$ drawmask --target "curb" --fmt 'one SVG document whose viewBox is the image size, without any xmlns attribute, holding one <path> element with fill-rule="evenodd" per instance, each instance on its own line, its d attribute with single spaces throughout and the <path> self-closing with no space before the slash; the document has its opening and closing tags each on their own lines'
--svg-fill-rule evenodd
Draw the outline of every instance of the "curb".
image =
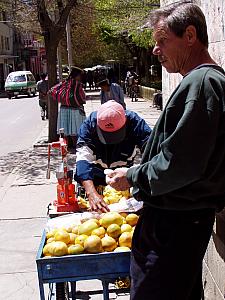
<svg viewBox="0 0 225 300">
<path fill-rule="evenodd" d="M 33 144 L 33 148 L 41 148 L 48 147 L 48 133 L 47 135 L 48 127 L 48 121 L 45 126 L 42 130 L 41 132 Z"/>
</svg>

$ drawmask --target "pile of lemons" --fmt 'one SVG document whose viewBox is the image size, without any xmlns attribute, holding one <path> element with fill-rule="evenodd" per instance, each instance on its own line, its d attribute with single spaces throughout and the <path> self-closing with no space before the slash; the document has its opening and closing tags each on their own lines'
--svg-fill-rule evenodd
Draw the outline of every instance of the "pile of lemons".
<svg viewBox="0 0 225 300">
<path fill-rule="evenodd" d="M 98 220 L 96 219 L 90 219 L 79 225 L 65 229 L 66 228 L 54 229 L 46 234 L 46 243 L 43 249 L 43 256 L 45 257 L 69 255 L 75 255 L 85 253 L 115 252 L 130 251 L 133 233 L 138 220 L 138 215 L 131 213 L 130 214 L 113 212 L 109 212 L 104 214 L 102 218 Z"/>
<path fill-rule="evenodd" d="M 127 198 L 126 199 L 130 198 L 130 192 L 129 190 L 123 191 L 118 191 L 111 187 L 112 186 L 107 185 L 104 190 L 103 193 L 103 197 L 104 201 L 109 205 L 110 204 L 118 203 L 121 199 Z"/>
<path fill-rule="evenodd" d="M 101 190 L 100 194 L 103 194 L 103 198 L 106 203 L 106 204 L 110 205 L 111 204 L 118 203 L 119 201 L 128 199 L 131 197 L 130 190 L 120 191 L 115 190 L 115 189 L 108 185 L 103 188 L 103 192 L 101 188 Z M 88 210 L 90 207 L 88 200 L 88 199 L 78 196 L 77 198 L 80 209 L 83 209 Z"/>
</svg>

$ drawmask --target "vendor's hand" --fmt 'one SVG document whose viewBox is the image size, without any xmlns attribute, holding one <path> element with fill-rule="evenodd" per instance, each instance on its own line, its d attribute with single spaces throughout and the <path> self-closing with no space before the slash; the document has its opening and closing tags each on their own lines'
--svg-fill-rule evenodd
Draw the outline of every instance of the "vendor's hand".
<svg viewBox="0 0 225 300">
<path fill-rule="evenodd" d="M 97 193 L 91 193 L 88 197 L 91 210 L 93 210 L 97 212 L 108 212 L 109 210 L 108 206 L 103 199 L 103 196 L 102 196 Z"/>
<path fill-rule="evenodd" d="M 108 184 L 115 189 L 119 191 L 123 191 L 128 189 L 131 187 L 126 177 L 128 168 L 118 168 L 113 171 L 109 172 L 107 172 L 106 179 L 106 183 Z"/>
</svg>

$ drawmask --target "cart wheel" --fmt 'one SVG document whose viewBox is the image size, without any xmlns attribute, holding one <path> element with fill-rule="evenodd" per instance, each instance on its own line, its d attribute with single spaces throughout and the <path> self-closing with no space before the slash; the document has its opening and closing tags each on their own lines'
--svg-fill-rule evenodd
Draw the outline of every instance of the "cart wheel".
<svg viewBox="0 0 225 300">
<path fill-rule="evenodd" d="M 68 283 L 66 282 L 59 282 L 61 283 L 56 283 L 56 300 L 69 300 L 69 296 Z"/>
</svg>

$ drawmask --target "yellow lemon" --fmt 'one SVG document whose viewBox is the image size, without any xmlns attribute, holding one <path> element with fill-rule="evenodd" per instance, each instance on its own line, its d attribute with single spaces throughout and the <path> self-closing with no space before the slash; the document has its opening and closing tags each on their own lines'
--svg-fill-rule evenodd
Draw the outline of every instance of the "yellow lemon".
<svg viewBox="0 0 225 300">
<path fill-rule="evenodd" d="M 102 241 L 102 245 L 103 251 L 111 252 L 112 251 L 117 247 L 117 243 L 115 239 L 109 236 L 105 236 L 101 241 Z"/>
<path fill-rule="evenodd" d="M 59 228 L 59 230 L 63 230 L 63 231 L 67 232 L 67 231 L 66 227 L 63 227 Z"/>
<path fill-rule="evenodd" d="M 104 228 L 108 228 L 109 226 L 109 225 L 113 224 L 122 225 L 123 221 L 123 219 L 121 215 L 119 213 L 115 212 L 107 212 L 109 213 L 105 213 L 103 217 L 101 219 L 101 223 L 100 223 Z"/>
<path fill-rule="evenodd" d="M 105 197 L 104 196 L 104 200 L 107 205 L 111 204 L 110 203 L 109 200 Z"/>
<path fill-rule="evenodd" d="M 50 254 L 53 256 L 60 256 L 67 255 L 68 253 L 68 249 L 66 243 L 65 243 L 61 241 L 57 241 L 52 243 L 52 246 L 50 250 Z M 49 245 L 51 245 L 50 243 Z"/>
<path fill-rule="evenodd" d="M 107 203 L 111 204 L 118 203 L 120 199 L 120 196 L 116 195 L 109 195 L 111 196 L 107 196 L 102 199 Z"/>
<path fill-rule="evenodd" d="M 121 233 L 126 232 L 131 232 L 132 230 L 132 226 L 128 224 L 122 224 L 121 227 Z"/>
<path fill-rule="evenodd" d="M 102 243 L 100 237 L 99 237 L 95 235 L 91 235 L 93 236 L 89 236 L 84 242 L 84 248 L 86 252 L 91 253 L 97 253 L 102 252 Z"/>
<path fill-rule="evenodd" d="M 92 231 L 100 226 L 94 221 L 90 220 L 85 222 L 79 226 L 78 233 L 79 235 L 83 234 L 87 235 L 91 235 Z"/>
<path fill-rule="evenodd" d="M 91 219 L 86 221 L 89 222 L 93 222 L 94 221 L 98 226 L 99 224 L 99 220 L 95 218 Z"/>
<path fill-rule="evenodd" d="M 50 247 L 51 249 L 50 243 L 49 243 L 45 245 L 43 249 L 43 255 L 45 256 L 49 256 L 50 254 Z"/>
<path fill-rule="evenodd" d="M 128 214 L 129 213 L 121 212 L 120 215 L 124 218 L 126 218 Z"/>
<path fill-rule="evenodd" d="M 121 229 L 119 225 L 115 224 L 112 224 L 108 226 L 107 230 L 107 234 L 113 238 L 117 238 L 121 233 Z"/>
<path fill-rule="evenodd" d="M 135 226 L 137 223 L 139 218 L 138 215 L 137 215 L 133 213 L 129 214 L 126 218 L 127 225 L 128 224 L 132 226 Z"/>
<path fill-rule="evenodd" d="M 122 246 L 127 247 L 131 248 L 132 240 L 132 233 L 130 232 L 123 232 L 119 238 L 119 246 L 124 247 Z"/>
<path fill-rule="evenodd" d="M 103 238 L 105 234 L 105 230 L 104 227 L 100 227 L 95 229 L 94 229 L 91 234 L 92 235 L 96 235 L 100 237 L 101 238 Z"/>
<path fill-rule="evenodd" d="M 69 233 L 64 230 L 61 229 L 56 232 L 54 238 L 55 236 L 55 241 L 59 241 L 63 242 L 67 244 L 70 242 L 70 237 Z"/>
<path fill-rule="evenodd" d="M 46 244 L 43 249 L 43 255 L 46 256 L 51 256 L 49 255 L 53 256 L 53 254 L 51 253 L 53 253 L 52 249 L 55 242 L 54 240 L 53 242 Z"/>
<path fill-rule="evenodd" d="M 113 251 L 116 252 L 121 252 L 130 251 L 130 248 L 123 246 L 122 247 L 118 247 Z"/>
<path fill-rule="evenodd" d="M 66 227 L 66 230 L 68 233 L 72 233 L 72 227 L 68 227 L 67 229 Z"/>
<path fill-rule="evenodd" d="M 122 197 L 124 197 L 128 199 L 129 199 L 131 195 L 130 194 L 130 190 L 124 190 L 126 191 L 121 191 Z"/>
<path fill-rule="evenodd" d="M 80 235 L 75 238 L 75 244 L 81 244 L 79 245 L 84 246 L 84 242 L 88 237 L 89 236 L 82 234 L 84 235 Z"/>
<path fill-rule="evenodd" d="M 46 239 L 48 239 L 52 237 L 54 237 L 54 236 L 57 231 L 57 229 L 54 229 L 46 233 Z"/>
<path fill-rule="evenodd" d="M 70 237 L 70 243 L 73 244 L 75 243 L 75 239 L 77 236 L 77 235 L 73 233 L 69 233 Z"/>
<path fill-rule="evenodd" d="M 55 238 L 53 237 L 49 238 L 48 238 L 46 242 L 46 244 L 50 243 L 55 241 Z"/>
<path fill-rule="evenodd" d="M 79 244 L 75 244 L 77 245 L 72 245 L 69 247 L 68 248 L 68 253 L 69 255 L 73 255 L 80 254 L 84 252 L 84 248 Z"/>
<path fill-rule="evenodd" d="M 72 228 L 72 233 L 77 234 L 78 234 L 79 226 L 80 225 L 77 225 Z"/>
</svg>

